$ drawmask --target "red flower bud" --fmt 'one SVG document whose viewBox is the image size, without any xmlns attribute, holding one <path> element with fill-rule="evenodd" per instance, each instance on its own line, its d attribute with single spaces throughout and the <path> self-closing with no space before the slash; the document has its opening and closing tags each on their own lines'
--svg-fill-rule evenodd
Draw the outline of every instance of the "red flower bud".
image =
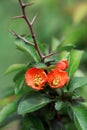
<svg viewBox="0 0 87 130">
<path fill-rule="evenodd" d="M 68 81 L 69 80 L 68 73 L 64 71 L 56 69 L 55 69 L 51 71 L 50 71 L 47 76 L 48 76 L 47 81 L 51 88 L 60 88 L 64 86 Z"/>
<path fill-rule="evenodd" d="M 27 85 L 36 90 L 42 90 L 44 85 L 45 85 L 45 84 L 47 80 L 47 76 L 43 69 L 35 68 L 32 68 L 28 69 L 25 75 L 26 83 Z"/>
<path fill-rule="evenodd" d="M 62 70 L 63 70 L 67 69 L 68 65 L 68 61 L 66 60 L 61 60 L 56 64 L 56 68 Z"/>
</svg>

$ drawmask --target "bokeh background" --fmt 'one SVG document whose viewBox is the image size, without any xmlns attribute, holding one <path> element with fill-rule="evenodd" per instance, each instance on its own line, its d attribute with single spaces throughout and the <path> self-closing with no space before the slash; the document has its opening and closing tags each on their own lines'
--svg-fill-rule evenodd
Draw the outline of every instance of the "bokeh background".
<svg viewBox="0 0 87 130">
<path fill-rule="evenodd" d="M 36 3 L 32 6 L 26 9 L 28 15 L 31 20 L 36 13 L 37 15 L 37 19 L 34 25 L 34 27 L 35 33 L 37 38 L 40 42 L 49 44 L 57 40 L 58 43 L 63 42 L 66 44 L 68 43 L 76 45 L 75 49 L 76 48 L 82 50 L 84 50 L 84 53 L 77 75 L 82 75 L 87 77 L 87 0 L 24 0 L 25 4 L 27 2 L 32 2 Z M 17 50 L 14 44 L 14 37 L 9 33 L 9 29 L 11 29 L 15 31 L 19 34 L 29 34 L 29 31 L 26 24 L 25 23 L 22 19 L 14 20 L 11 18 L 13 17 L 21 14 L 21 12 L 18 0 L 10 0 L 8 1 L 4 0 L 0 0 L 0 97 L 2 97 L 3 93 L 4 90 L 5 92 L 5 88 L 8 87 L 13 86 L 13 81 L 12 81 L 14 74 L 6 75 L 4 73 L 8 67 L 9 65 L 17 63 L 25 63 L 30 59 L 27 57 L 21 52 Z M 87 101 L 87 96 L 86 91 L 87 93 L 87 87 L 86 87 L 79 92 L 82 94 Z M 0 99 L 0 104 L 2 104 L 2 99 Z M 10 130 L 10 128 L 7 129 Z"/>
</svg>

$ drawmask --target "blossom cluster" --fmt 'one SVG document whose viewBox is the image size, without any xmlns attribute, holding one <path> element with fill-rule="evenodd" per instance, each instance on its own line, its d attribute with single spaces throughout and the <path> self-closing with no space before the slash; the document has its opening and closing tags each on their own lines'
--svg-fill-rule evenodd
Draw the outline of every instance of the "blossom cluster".
<svg viewBox="0 0 87 130">
<path fill-rule="evenodd" d="M 26 85 L 31 87 L 32 88 L 36 90 L 40 90 L 44 89 L 45 84 L 48 83 L 48 85 L 52 88 L 60 88 L 64 86 L 68 81 L 69 79 L 68 74 L 65 70 L 67 69 L 68 65 L 68 61 L 66 60 L 60 60 L 56 65 L 55 69 L 50 70 L 52 71 L 46 72 L 44 72 L 46 71 L 40 68 L 34 68 L 34 67 L 27 70 L 25 76 Z"/>
</svg>

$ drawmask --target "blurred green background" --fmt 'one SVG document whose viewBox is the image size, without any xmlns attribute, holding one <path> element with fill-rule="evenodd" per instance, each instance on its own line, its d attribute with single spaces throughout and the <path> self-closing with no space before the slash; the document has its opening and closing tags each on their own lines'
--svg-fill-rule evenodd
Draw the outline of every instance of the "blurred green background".
<svg viewBox="0 0 87 130">
<path fill-rule="evenodd" d="M 36 14 L 38 15 L 37 19 L 35 23 L 34 28 L 36 35 L 40 42 L 45 43 L 43 42 L 50 43 L 56 38 L 60 41 L 62 41 L 66 44 L 68 43 L 72 44 L 76 44 L 76 48 L 81 49 L 83 49 L 85 52 L 82 60 L 81 69 L 83 74 L 87 75 L 85 69 L 86 71 L 87 59 L 87 4 L 86 0 L 62 0 L 64 1 L 58 0 L 24 0 L 24 2 L 34 2 L 35 4 L 31 7 L 26 9 L 28 15 L 30 19 Z M 22 13 L 21 12 L 18 0 L 10 0 L 8 1 L 4 0 L 0 0 L 0 90 L 13 84 L 12 79 L 14 74 L 10 75 L 12 74 L 6 76 L 4 73 L 8 66 L 15 63 L 23 63 L 27 61 L 28 59 L 24 54 L 18 51 L 15 47 L 14 42 L 14 37 L 7 31 L 10 29 L 12 29 L 16 31 L 17 33 L 22 34 L 29 34 L 27 27 L 27 26 L 23 20 L 12 20 L 11 18 L 16 15 L 20 15 Z"/>
<path fill-rule="evenodd" d="M 24 0 L 25 4 L 27 2 L 32 2 L 36 3 L 32 6 L 26 9 L 28 15 L 31 20 L 36 13 L 38 16 L 34 26 L 35 33 L 38 40 L 43 43 L 51 44 L 51 42 L 55 42 L 56 40 L 62 43 L 66 44 L 70 43 L 71 44 L 75 44 L 77 49 L 84 50 L 84 54 L 80 65 L 79 70 L 76 74 L 80 76 L 80 75 L 87 76 L 87 27 L 87 0 Z M 6 75 L 4 73 L 8 67 L 9 65 L 17 63 L 25 63 L 30 59 L 27 57 L 21 52 L 17 50 L 14 44 L 14 37 L 10 34 L 8 30 L 11 29 L 15 31 L 19 34 L 29 34 L 29 31 L 26 24 L 25 23 L 22 19 L 14 20 L 11 18 L 13 17 L 21 14 L 21 12 L 18 0 L 10 0 L 8 1 L 4 0 L 0 0 L 0 95 L 3 94 L 2 92 L 6 87 L 13 86 L 13 81 L 12 81 L 14 74 Z M 87 95 L 86 93 L 87 89 L 85 86 L 85 88 L 81 90 L 81 93 L 87 101 Z M 5 129 L 8 130 L 8 128 Z"/>
</svg>

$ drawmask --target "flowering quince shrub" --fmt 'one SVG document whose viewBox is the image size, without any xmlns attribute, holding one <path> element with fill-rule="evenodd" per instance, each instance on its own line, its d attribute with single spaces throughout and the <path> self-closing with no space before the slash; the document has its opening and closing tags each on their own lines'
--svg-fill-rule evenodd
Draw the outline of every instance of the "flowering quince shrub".
<svg viewBox="0 0 87 130">
<path fill-rule="evenodd" d="M 1 109 L 0 114 L 0 126 L 1 128 L 9 123 L 13 120 L 19 119 L 20 123 L 19 124 L 19 130 L 87 130 L 87 106 L 86 102 L 83 98 L 79 93 L 78 89 L 87 85 L 87 79 L 84 77 L 77 77 L 75 74 L 79 66 L 80 61 L 83 54 L 83 51 L 74 49 L 74 46 L 62 43 L 57 45 L 56 41 L 56 47 L 52 45 L 55 45 L 54 43 L 50 44 L 50 54 L 48 48 L 48 44 L 43 45 L 39 42 L 37 40 L 34 32 L 33 25 L 35 21 L 36 16 L 34 16 L 33 20 L 30 22 L 29 18 L 27 17 L 26 12 L 25 10 L 27 6 L 31 6 L 33 4 L 24 4 L 22 0 L 18 0 L 21 7 L 22 11 L 22 15 L 14 17 L 15 19 L 19 18 L 23 18 L 28 26 L 30 30 L 31 36 L 25 37 L 23 37 L 15 32 L 11 30 L 9 31 L 16 37 L 16 41 L 15 44 L 17 48 L 18 49 L 22 51 L 29 56 L 29 62 L 25 64 L 16 64 L 12 65 L 7 69 L 6 74 L 8 74 L 12 72 L 16 72 L 16 73 L 13 79 L 14 83 L 14 87 L 8 88 L 3 92 L 3 95 L 2 100 L 5 98 L 9 98 L 10 100 L 6 106 Z"/>
</svg>

